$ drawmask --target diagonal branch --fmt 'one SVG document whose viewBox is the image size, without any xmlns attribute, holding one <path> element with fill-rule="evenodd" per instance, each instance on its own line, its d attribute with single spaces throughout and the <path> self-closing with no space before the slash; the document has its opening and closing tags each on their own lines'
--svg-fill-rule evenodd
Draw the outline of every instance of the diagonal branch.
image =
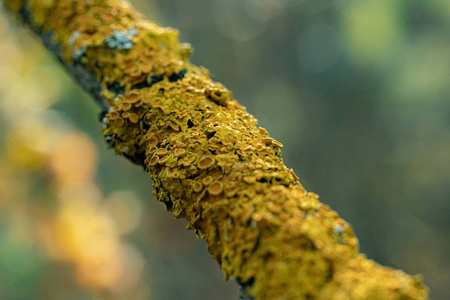
<svg viewBox="0 0 450 300">
<path fill-rule="evenodd" d="M 151 174 L 155 194 L 177 218 L 186 218 L 199 237 L 206 239 L 208 250 L 217 261 L 227 278 L 237 278 L 243 289 L 243 295 L 249 299 L 427 299 L 427 292 L 420 279 L 392 269 L 380 266 L 358 253 L 358 242 L 350 226 L 326 205 L 319 203 L 317 195 L 305 191 L 294 172 L 283 164 L 279 142 L 271 138 L 265 129 L 257 127 L 257 120 L 235 101 L 230 91 L 220 84 L 211 80 L 206 69 L 192 65 L 188 60 L 192 50 L 188 44 L 179 44 L 177 31 L 171 28 L 163 28 L 142 18 L 125 0 L 5 0 L 6 8 L 39 35 L 48 49 L 53 52 L 74 77 L 95 99 L 102 109 L 101 118 L 105 140 L 116 152 L 141 165 Z"/>
</svg>

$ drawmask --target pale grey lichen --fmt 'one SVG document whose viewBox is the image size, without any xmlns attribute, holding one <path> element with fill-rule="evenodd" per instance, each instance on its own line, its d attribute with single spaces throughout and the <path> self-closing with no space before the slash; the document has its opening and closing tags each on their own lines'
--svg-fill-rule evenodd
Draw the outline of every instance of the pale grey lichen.
<svg viewBox="0 0 450 300">
<path fill-rule="evenodd" d="M 73 60 L 77 61 L 83 56 L 86 54 L 87 48 L 86 44 L 83 43 L 78 49 L 72 49 L 74 48 L 75 40 L 80 37 L 82 36 L 81 32 L 75 30 L 75 31 L 72 32 L 67 42 L 69 46 L 72 50 L 71 57 Z"/>
<path fill-rule="evenodd" d="M 130 39 L 135 36 L 136 36 L 137 32 L 137 28 L 133 28 L 129 30 L 118 31 L 120 30 L 114 30 L 114 34 L 105 38 L 104 41 L 109 48 L 113 48 L 121 50 L 128 50 L 132 48 L 133 46 L 133 41 Z"/>
<path fill-rule="evenodd" d="M 334 225 L 333 231 L 335 234 L 340 235 L 344 232 L 344 229 L 342 225 L 336 225 L 335 227 Z"/>
<path fill-rule="evenodd" d="M 72 32 L 68 40 L 68 45 L 72 48 L 73 48 L 75 40 L 80 37 L 81 37 L 81 32 L 80 32 L 76 30 Z"/>
<path fill-rule="evenodd" d="M 80 46 L 81 47 L 77 49 L 73 49 L 72 54 L 71 56 L 73 60 L 78 60 L 83 56 L 85 55 L 87 50 L 87 46 L 84 44 Z"/>
</svg>

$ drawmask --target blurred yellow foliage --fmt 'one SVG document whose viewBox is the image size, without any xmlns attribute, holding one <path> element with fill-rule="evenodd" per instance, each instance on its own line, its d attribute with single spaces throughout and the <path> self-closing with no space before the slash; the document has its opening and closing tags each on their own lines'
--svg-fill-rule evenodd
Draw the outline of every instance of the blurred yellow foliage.
<svg viewBox="0 0 450 300">
<path fill-rule="evenodd" d="M 28 44 L 33 42 L 26 38 L 20 42 L 10 30 L 0 14 L 0 94 L 1 100 L 0 121 L 2 125 L 3 142 L 0 151 L 0 224 L 6 224 L 8 240 L 0 236 L 0 242 L 5 247 L 27 247 L 31 244 L 36 245 L 35 250 L 52 263 L 64 262 L 74 267 L 74 280 L 83 288 L 112 299 L 128 299 L 132 294 L 134 299 L 148 299 L 148 292 L 142 276 L 145 260 L 135 246 L 123 241 L 122 234 L 132 231 L 138 225 L 141 215 L 140 199 L 131 191 L 117 191 L 105 198 L 95 180 L 98 157 L 97 149 L 91 139 L 86 135 L 77 131 L 55 112 L 51 109 L 51 105 L 57 102 L 62 89 L 62 81 L 48 64 L 42 48 L 32 45 L 37 50 L 32 53 L 24 52 L 18 43 Z M 17 271 L 17 266 L 10 265 Z"/>
<path fill-rule="evenodd" d="M 85 181 L 91 181 L 96 169 L 97 161 L 97 153 L 94 145 L 87 137 L 79 134 L 69 134 L 64 136 L 56 146 L 51 156 L 50 162 L 52 171 L 53 171 L 55 176 L 62 186 Z"/>
</svg>

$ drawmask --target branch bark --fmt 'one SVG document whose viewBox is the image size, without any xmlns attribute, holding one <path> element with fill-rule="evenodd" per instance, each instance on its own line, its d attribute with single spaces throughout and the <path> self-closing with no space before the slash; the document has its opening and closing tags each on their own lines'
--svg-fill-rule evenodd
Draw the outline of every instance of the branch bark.
<svg viewBox="0 0 450 300">
<path fill-rule="evenodd" d="M 265 129 L 257 127 L 257 120 L 235 101 L 230 91 L 219 83 L 212 81 L 206 69 L 192 65 L 188 60 L 192 50 L 189 44 L 179 44 L 177 31 L 171 28 L 163 28 L 152 22 L 143 19 L 126 1 L 112 0 L 5 0 L 6 9 L 38 34 L 47 48 L 54 54 L 82 86 L 91 94 L 102 109 L 100 116 L 106 141 L 117 153 L 144 167 L 151 174 L 155 194 L 177 218 L 186 218 L 199 237 L 206 239 L 208 250 L 217 261 L 226 277 L 238 279 L 246 299 L 428 299 L 427 290 L 419 278 L 377 264 L 358 252 L 358 242 L 350 226 L 326 205 L 320 203 L 316 194 L 307 192 L 301 185 L 293 171 L 285 166 L 281 158 L 281 144 L 269 136 Z"/>
</svg>

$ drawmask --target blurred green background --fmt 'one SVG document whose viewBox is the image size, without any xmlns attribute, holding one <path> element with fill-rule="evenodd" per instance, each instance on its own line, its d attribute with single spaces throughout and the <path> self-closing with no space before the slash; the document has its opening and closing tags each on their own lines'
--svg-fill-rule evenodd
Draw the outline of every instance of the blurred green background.
<svg viewBox="0 0 450 300">
<path fill-rule="evenodd" d="M 284 144 L 283 158 L 287 166 L 294 169 L 306 189 L 316 193 L 354 227 L 361 244 L 361 252 L 380 263 L 414 274 L 422 273 L 434 299 L 446 299 L 450 293 L 450 46 L 450 1 L 380 0 L 375 1 L 315 0 L 137 0 L 132 3 L 149 18 L 179 29 L 181 41 L 191 43 L 195 50 L 192 61 L 211 70 L 214 79 L 224 84 L 272 136 Z M 234 282 L 225 283 L 217 265 L 206 251 L 205 243 L 185 228 L 186 222 L 174 219 L 151 194 L 151 179 L 143 170 L 109 151 L 103 141 L 94 103 L 64 72 L 27 30 L 13 26 L 2 13 L 0 19 L 0 283 L 0 299 L 159 299 L 238 299 L 237 286 Z"/>
</svg>

